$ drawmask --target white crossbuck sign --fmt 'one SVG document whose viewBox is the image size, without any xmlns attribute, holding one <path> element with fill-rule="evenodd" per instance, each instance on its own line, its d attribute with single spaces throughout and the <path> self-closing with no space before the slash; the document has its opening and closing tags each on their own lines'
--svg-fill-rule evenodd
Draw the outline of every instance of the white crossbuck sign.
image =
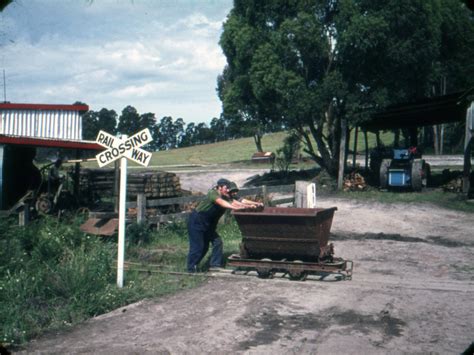
<svg viewBox="0 0 474 355">
<path fill-rule="evenodd" d="M 152 138 L 148 127 L 132 136 L 124 139 L 116 137 L 108 133 L 100 130 L 95 142 L 108 149 L 96 155 L 97 162 L 100 167 L 102 167 L 122 157 L 125 157 L 135 162 L 144 166 L 148 166 L 149 162 L 151 159 L 152 154 L 140 148 L 142 146 L 152 141 Z"/>
</svg>

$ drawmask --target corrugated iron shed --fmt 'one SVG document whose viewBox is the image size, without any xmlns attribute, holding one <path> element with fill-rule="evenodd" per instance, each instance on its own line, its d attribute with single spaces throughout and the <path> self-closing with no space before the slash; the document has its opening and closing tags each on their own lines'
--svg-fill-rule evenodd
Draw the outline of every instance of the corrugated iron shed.
<svg viewBox="0 0 474 355">
<path fill-rule="evenodd" d="M 35 104 L 0 103 L 0 135 L 18 136 L 27 137 L 55 139 L 70 140 L 82 140 L 82 114 L 89 109 L 87 105 L 57 105 Z"/>
</svg>

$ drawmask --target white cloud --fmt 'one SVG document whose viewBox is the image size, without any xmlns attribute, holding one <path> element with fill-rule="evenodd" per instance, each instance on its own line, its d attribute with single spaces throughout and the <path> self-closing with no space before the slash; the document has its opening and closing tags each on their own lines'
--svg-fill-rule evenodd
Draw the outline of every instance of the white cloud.
<svg viewBox="0 0 474 355">
<path fill-rule="evenodd" d="M 217 74 L 221 73 L 225 64 L 225 59 L 218 44 L 222 24 L 232 4 L 232 0 L 213 0 L 141 1 L 112 1 L 96 0 L 90 5 L 85 1 L 64 2 L 57 0 L 29 0 L 28 5 L 20 0 L 15 6 L 7 8 L 1 15 L 0 24 L 8 23 L 4 33 L 0 33 L 0 63 L 7 71 L 8 100 L 15 102 L 58 103 L 86 102 L 94 111 L 105 107 L 120 112 L 126 105 L 132 105 L 140 112 L 153 112 L 158 117 L 169 115 L 183 118 L 187 122 L 195 121 L 200 122 L 219 116 L 221 105 L 215 92 Z"/>
</svg>

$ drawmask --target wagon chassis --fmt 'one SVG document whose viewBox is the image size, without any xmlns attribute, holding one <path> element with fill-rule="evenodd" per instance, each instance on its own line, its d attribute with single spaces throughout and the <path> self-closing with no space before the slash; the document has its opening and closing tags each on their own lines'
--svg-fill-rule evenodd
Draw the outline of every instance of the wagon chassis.
<svg viewBox="0 0 474 355">
<path fill-rule="evenodd" d="M 232 254 L 228 259 L 227 265 L 235 268 L 234 273 L 239 270 L 243 270 L 248 272 L 253 270 L 257 272 L 258 276 L 262 278 L 273 278 L 276 272 L 281 272 L 285 275 L 288 274 L 290 280 L 306 280 L 308 275 L 316 275 L 321 276 L 321 279 L 330 274 L 339 274 L 343 280 L 352 280 L 353 261 L 345 260 L 341 258 L 333 258 L 331 262 L 309 262 L 301 261 L 273 260 L 265 258 L 263 259 L 246 259 L 237 254 Z"/>
</svg>

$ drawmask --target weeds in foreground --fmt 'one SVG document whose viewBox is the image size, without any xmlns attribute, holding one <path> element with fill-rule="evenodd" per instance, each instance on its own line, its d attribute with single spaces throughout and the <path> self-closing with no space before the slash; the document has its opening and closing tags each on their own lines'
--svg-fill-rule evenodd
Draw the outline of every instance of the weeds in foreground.
<svg viewBox="0 0 474 355">
<path fill-rule="evenodd" d="M 116 286 L 116 258 L 117 246 L 116 239 L 106 239 L 85 234 L 79 230 L 80 219 L 59 220 L 51 218 L 43 218 L 24 228 L 17 227 L 15 220 L 0 219 L 0 320 L 0 343 L 12 347 L 23 343 L 46 331 L 68 327 L 92 317 L 145 298 L 154 297 L 171 293 L 200 284 L 205 278 L 165 273 L 155 273 L 126 270 L 123 289 Z M 184 271 L 188 245 L 187 234 L 183 225 L 171 225 L 154 232 L 147 230 L 142 226 L 132 228 L 126 252 L 126 261 L 134 260 L 147 263 L 155 262 L 167 265 L 166 271 Z"/>
</svg>

